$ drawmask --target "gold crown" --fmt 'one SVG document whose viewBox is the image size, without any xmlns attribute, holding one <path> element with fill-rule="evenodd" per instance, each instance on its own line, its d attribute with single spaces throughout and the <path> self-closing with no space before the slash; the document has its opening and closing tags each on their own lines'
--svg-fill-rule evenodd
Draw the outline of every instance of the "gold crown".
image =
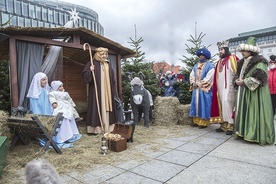
<svg viewBox="0 0 276 184">
<path fill-rule="evenodd" d="M 217 43 L 218 48 L 224 47 L 228 47 L 229 41 L 228 40 L 224 40 L 226 41 L 218 42 Z"/>
</svg>

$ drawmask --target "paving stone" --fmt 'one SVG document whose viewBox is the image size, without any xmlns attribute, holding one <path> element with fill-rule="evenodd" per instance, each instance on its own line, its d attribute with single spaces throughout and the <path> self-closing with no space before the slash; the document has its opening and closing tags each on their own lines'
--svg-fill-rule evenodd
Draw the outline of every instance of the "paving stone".
<svg viewBox="0 0 276 184">
<path fill-rule="evenodd" d="M 201 136 L 196 134 L 189 135 L 191 134 L 187 134 L 187 135 L 183 137 L 171 138 L 173 140 L 183 142 L 183 143 L 191 141 Z"/>
<path fill-rule="evenodd" d="M 121 174 L 120 175 L 105 182 L 107 184 L 160 184 L 163 182 L 161 182 L 144 177 L 134 173 L 129 172 L 125 172 Z"/>
<path fill-rule="evenodd" d="M 244 163 L 239 161 L 235 161 L 227 159 L 218 158 L 206 156 L 198 162 L 187 168 L 176 176 L 165 183 L 168 184 L 184 183 L 203 184 L 231 184 L 235 183 L 240 184 L 275 184 L 276 178 L 276 169 L 269 167 L 265 167 L 248 163 Z"/>
<path fill-rule="evenodd" d="M 129 160 L 129 161 L 121 163 L 122 162 L 115 163 L 114 166 L 125 170 L 129 170 L 134 168 L 148 161 L 144 160 L 140 161 L 133 160 Z"/>
<path fill-rule="evenodd" d="M 157 181 L 164 182 L 173 177 L 178 173 L 187 167 L 183 166 L 182 166 L 166 162 L 158 160 L 153 160 L 151 161 L 146 163 L 142 165 L 130 170 L 130 172 L 132 172 L 145 177 L 150 178 Z"/>
<path fill-rule="evenodd" d="M 204 129 L 199 129 L 198 127 L 194 127 L 188 126 L 189 127 L 184 127 L 183 131 L 185 132 L 185 136 L 188 135 L 193 135 L 200 136 L 212 131 L 214 131 L 208 127 Z"/>
<path fill-rule="evenodd" d="M 215 130 L 210 132 L 209 133 L 204 135 L 204 136 L 208 136 L 213 138 L 217 138 L 227 140 L 231 138 L 233 136 L 229 135 L 225 135 L 227 134 L 224 132 L 216 132 Z"/>
<path fill-rule="evenodd" d="M 210 135 L 205 135 L 200 137 L 196 139 L 195 139 L 192 141 L 190 142 L 197 143 L 205 145 L 209 145 L 218 146 L 227 140 L 223 139 L 222 139 L 210 137 Z"/>
<path fill-rule="evenodd" d="M 171 150 L 168 148 L 160 147 L 160 145 L 158 144 L 142 144 L 144 145 L 140 145 L 137 147 L 137 151 L 138 151 L 145 156 L 151 158 L 155 158 Z"/>
<path fill-rule="evenodd" d="M 274 145 L 259 146 L 258 144 L 254 143 L 250 143 L 243 140 L 237 140 L 233 138 L 221 145 L 209 154 L 209 156 L 219 157 L 224 158 L 235 160 L 243 162 L 256 164 L 271 167 L 276 168 L 276 146 Z M 275 174 L 276 176 L 276 171 Z M 276 179 L 275 182 L 276 184 Z"/>
<path fill-rule="evenodd" d="M 196 154 L 192 153 L 185 152 L 174 150 L 171 151 L 158 157 L 157 159 L 160 160 L 166 161 L 171 163 L 178 164 L 184 166 L 189 166 L 201 158 L 203 155 Z"/>
<path fill-rule="evenodd" d="M 97 164 L 98 165 L 93 165 L 93 167 L 87 172 L 83 173 L 77 172 L 73 172 L 69 174 L 67 174 L 78 181 L 89 184 L 92 183 L 100 183 L 105 181 L 122 173 L 125 172 L 125 171 L 119 168 L 114 167 L 109 165 Z"/>
<path fill-rule="evenodd" d="M 208 145 L 194 142 L 190 142 L 186 144 L 184 144 L 184 145 L 177 148 L 176 150 L 184 151 L 186 152 L 200 154 L 204 155 L 208 153 L 212 150 L 216 148 L 217 146 L 212 145 Z"/>
<path fill-rule="evenodd" d="M 178 141 L 180 140 L 168 139 L 159 139 L 159 141 L 164 143 L 164 148 L 174 149 L 181 146 L 182 145 L 187 143 L 188 142 Z"/>
</svg>

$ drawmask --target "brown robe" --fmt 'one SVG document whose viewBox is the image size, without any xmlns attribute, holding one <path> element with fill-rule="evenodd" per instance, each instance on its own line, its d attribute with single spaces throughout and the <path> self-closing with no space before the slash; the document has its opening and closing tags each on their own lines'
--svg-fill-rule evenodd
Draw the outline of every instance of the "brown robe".
<svg viewBox="0 0 276 184">
<path fill-rule="evenodd" d="M 94 59 L 93 61 L 94 67 L 94 72 L 97 85 L 98 98 L 99 104 L 100 113 L 103 121 L 107 118 L 103 118 L 103 113 L 107 113 L 107 116 L 109 116 L 109 122 L 103 122 L 104 130 L 105 134 L 107 132 L 112 132 L 115 123 L 117 123 L 117 119 L 116 104 L 114 98 L 116 94 L 116 84 L 114 72 L 110 64 L 109 67 L 110 86 L 112 98 L 111 96 L 112 102 L 112 112 L 103 112 L 102 105 L 103 98 L 106 98 L 101 94 L 103 94 L 101 90 L 101 86 L 103 83 L 102 79 L 101 81 L 102 71 L 102 67 L 99 61 L 98 61 Z M 88 62 L 82 72 L 82 76 L 85 83 L 89 84 L 88 95 L 87 119 L 87 133 L 91 133 L 98 134 L 102 132 L 101 129 L 101 125 L 99 116 L 98 111 L 96 99 L 95 86 L 92 73 L 90 69 L 91 63 L 92 62 Z"/>
</svg>

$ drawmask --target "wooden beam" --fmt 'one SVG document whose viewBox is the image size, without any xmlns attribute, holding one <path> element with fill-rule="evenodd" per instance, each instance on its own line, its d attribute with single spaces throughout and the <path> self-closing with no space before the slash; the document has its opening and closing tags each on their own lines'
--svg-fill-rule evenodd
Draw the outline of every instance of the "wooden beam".
<svg viewBox="0 0 276 184">
<path fill-rule="evenodd" d="M 116 56 L 117 62 L 116 60 L 117 64 L 117 81 L 118 95 L 121 100 L 122 100 L 122 84 L 121 69 L 121 55 L 117 54 L 117 58 Z"/>
<path fill-rule="evenodd" d="M 136 57 L 137 55 L 137 53 L 133 53 L 135 54 L 126 55 L 121 57 L 123 59 L 132 57 Z"/>
<path fill-rule="evenodd" d="M 65 42 L 57 41 L 50 39 L 37 37 L 21 35 L 11 35 L 10 37 L 15 39 L 18 40 L 25 41 L 29 42 L 40 43 L 57 46 L 72 48 L 81 49 L 83 50 L 83 44 L 80 44 L 80 36 L 78 35 L 73 35 L 73 42 Z M 113 54 L 117 54 L 117 52 L 113 50 L 109 49 L 109 53 Z M 91 50 L 94 51 L 98 47 L 92 46 L 90 43 Z"/>
<path fill-rule="evenodd" d="M 78 44 L 80 44 L 80 36 L 78 35 L 73 35 L 73 43 Z"/>
<path fill-rule="evenodd" d="M 18 99 L 19 97 L 18 93 L 18 88 L 17 71 L 17 64 L 16 49 L 16 45 L 15 40 L 14 38 L 10 38 L 9 41 L 9 50 L 10 68 L 10 75 L 11 79 L 10 82 L 11 87 L 11 91 L 12 107 L 18 107 L 19 103 Z"/>
<path fill-rule="evenodd" d="M 12 35 L 11 38 L 18 40 L 26 41 L 28 42 L 41 43 L 51 45 L 65 47 L 80 49 L 83 49 L 83 45 L 80 44 L 80 42 L 78 43 L 64 42 L 59 41 L 55 41 L 51 39 L 42 38 L 29 36 L 21 35 Z M 91 49 L 94 50 L 95 50 L 96 47 L 91 46 Z M 77 40 L 75 41 L 77 42 Z"/>
</svg>

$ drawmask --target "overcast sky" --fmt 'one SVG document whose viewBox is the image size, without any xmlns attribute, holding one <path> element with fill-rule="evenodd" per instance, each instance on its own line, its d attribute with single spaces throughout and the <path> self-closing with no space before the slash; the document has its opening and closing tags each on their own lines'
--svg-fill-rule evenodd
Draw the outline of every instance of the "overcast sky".
<svg viewBox="0 0 276 184">
<path fill-rule="evenodd" d="M 216 42 L 238 36 L 239 33 L 270 27 L 276 26 L 276 0 L 233 0 L 229 1 L 221 0 L 131 0 L 61 0 L 63 1 L 80 5 L 90 8 L 98 13 L 100 23 L 104 28 L 104 36 L 124 46 L 132 49 L 129 43 L 129 37 L 135 39 L 135 30 L 134 25 L 136 25 L 137 40 L 141 37 L 145 40 L 141 43 L 141 51 L 145 52 L 146 60 L 151 61 L 165 61 L 172 64 L 181 65 L 185 65 L 178 60 L 184 55 L 190 56 L 186 52 L 186 44 L 191 45 L 186 39 L 190 39 L 190 35 L 198 34 L 202 32 L 207 35 L 203 39 L 203 45 L 207 46 L 211 44 L 209 48 L 212 55 L 217 54 L 217 49 Z"/>
</svg>

